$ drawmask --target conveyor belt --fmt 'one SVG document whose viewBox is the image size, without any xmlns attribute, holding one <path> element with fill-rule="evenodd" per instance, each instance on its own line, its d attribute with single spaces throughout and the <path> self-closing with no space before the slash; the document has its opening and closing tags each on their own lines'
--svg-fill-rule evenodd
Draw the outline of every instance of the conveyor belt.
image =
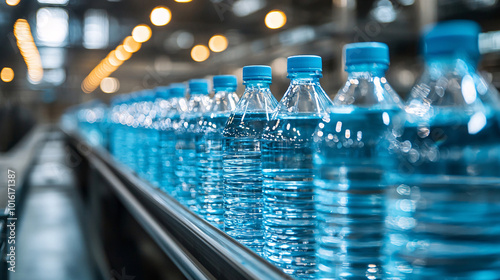
<svg viewBox="0 0 500 280">
<path fill-rule="evenodd" d="M 139 178 L 128 168 L 115 161 L 108 152 L 101 148 L 88 146 L 79 136 L 65 131 L 69 145 L 83 157 L 104 177 L 111 187 L 112 191 L 136 220 L 188 279 L 226 279 L 230 280 L 239 279 L 291 279 L 277 268 L 205 221 L 170 197 Z"/>
</svg>

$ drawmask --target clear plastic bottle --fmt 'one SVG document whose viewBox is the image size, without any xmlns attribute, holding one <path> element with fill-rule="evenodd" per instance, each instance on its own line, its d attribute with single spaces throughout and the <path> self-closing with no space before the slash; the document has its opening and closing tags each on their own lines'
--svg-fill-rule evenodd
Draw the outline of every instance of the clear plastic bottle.
<svg viewBox="0 0 500 280">
<path fill-rule="evenodd" d="M 340 90 L 333 101 L 334 105 L 330 110 L 330 114 L 319 124 L 314 140 L 314 178 L 317 224 L 317 247 L 318 279 L 382 279 L 382 247 L 384 241 L 385 195 L 389 175 L 395 168 L 395 155 L 390 152 L 394 147 L 394 133 L 399 133 L 402 123 L 403 103 L 384 77 L 389 64 L 389 51 L 386 44 L 369 42 L 349 44 L 345 48 L 345 69 L 348 74 L 347 82 Z"/>
<path fill-rule="evenodd" d="M 117 158 L 120 163 L 125 163 L 126 159 L 126 148 L 125 135 L 126 131 L 125 116 L 127 114 L 128 108 L 130 101 L 130 93 L 125 95 L 121 95 L 119 100 L 117 100 L 116 110 L 113 110 L 111 118 L 113 125 L 113 133 L 112 140 L 114 144 L 112 144 L 112 151 L 113 155 Z"/>
<path fill-rule="evenodd" d="M 263 177 L 265 241 L 264 254 L 269 261 L 279 267 L 286 273 L 297 278 L 313 278 L 316 266 L 315 255 L 315 220 L 313 174 L 313 151 L 312 147 L 314 131 L 323 117 L 327 116 L 327 109 L 331 108 L 332 102 L 322 88 L 318 80 L 322 75 L 322 61 L 320 56 L 301 55 L 289 57 L 287 63 L 288 76 L 291 80 L 290 85 L 278 106 L 270 121 L 266 125 L 262 138 L 262 163 Z"/>
<path fill-rule="evenodd" d="M 78 113 L 80 131 L 82 135 L 90 145 L 95 146 L 99 146 L 106 147 L 106 143 L 107 139 L 105 122 L 107 117 L 107 111 L 108 109 L 106 105 L 97 99 L 84 103 Z"/>
<path fill-rule="evenodd" d="M 112 108 L 110 112 L 111 127 L 110 140 L 110 151 L 113 156 L 120 162 L 124 163 L 124 156 L 125 148 L 124 141 L 125 143 L 124 134 L 125 129 L 122 120 L 122 115 L 126 113 L 127 104 L 129 96 L 124 95 L 120 95 L 111 100 L 111 106 Z"/>
<path fill-rule="evenodd" d="M 154 91 L 150 90 L 144 90 L 140 92 L 139 102 L 136 103 L 137 108 L 136 115 L 137 124 L 136 133 L 137 140 L 134 150 L 136 153 L 136 172 L 143 178 L 149 180 L 148 169 L 149 171 L 149 153 L 151 146 L 155 144 L 151 142 L 155 139 L 150 139 L 149 131 L 152 131 L 153 120 L 152 111 L 155 95 Z"/>
<path fill-rule="evenodd" d="M 178 179 L 176 190 L 176 198 L 184 205 L 190 208 L 192 211 L 197 212 L 198 210 L 196 198 L 197 174 L 196 141 L 201 137 L 200 128 L 200 122 L 204 113 L 207 111 L 210 101 L 207 81 L 203 79 L 193 79 L 189 81 L 189 88 L 190 98 L 188 104 L 190 110 L 181 116 L 181 124 L 176 131 L 176 175 Z"/>
<path fill-rule="evenodd" d="M 224 187 L 224 229 L 227 234 L 259 254 L 262 254 L 263 242 L 262 211 L 263 206 L 261 156 L 261 143 L 260 138 L 265 125 L 278 103 L 272 94 L 269 87 L 272 79 L 270 66 L 253 65 L 243 67 L 243 82 L 246 87 L 242 97 L 228 120 L 223 132 L 223 165 Z"/>
<path fill-rule="evenodd" d="M 197 197 L 199 208 L 199 214 L 216 227 L 222 229 L 224 224 L 223 191 L 223 184 L 222 155 L 223 149 L 222 142 L 223 138 L 222 134 L 226 123 L 232 111 L 234 110 L 239 99 L 236 93 L 237 83 L 236 77 L 231 75 L 220 75 L 213 77 L 213 83 L 214 95 L 210 107 L 202 121 L 201 131 L 202 135 L 197 144 L 198 172 L 198 179 Z"/>
<path fill-rule="evenodd" d="M 159 184 L 161 189 L 167 193 L 175 197 L 176 196 L 175 191 L 178 181 L 175 173 L 176 163 L 176 131 L 180 125 L 181 115 L 188 110 L 187 100 L 185 99 L 186 91 L 185 85 L 181 83 L 174 83 L 169 86 L 167 94 L 168 98 L 166 100 L 168 104 L 166 104 L 165 115 L 160 118 L 158 128 L 160 133 L 159 148 L 158 157 L 159 155 L 160 169 L 160 174 Z"/>
<path fill-rule="evenodd" d="M 125 144 L 124 147 L 124 162 L 122 162 L 136 172 L 137 168 L 137 152 L 135 151 L 136 145 L 138 141 L 138 135 L 137 131 L 138 123 L 137 113 L 138 109 L 138 105 L 141 100 L 140 96 L 138 92 L 135 92 L 130 95 L 126 109 L 123 115 L 124 133 Z"/>
<path fill-rule="evenodd" d="M 479 58 L 478 41 L 479 27 L 476 23 L 468 21 L 451 21 L 437 24 L 428 30 L 423 37 L 424 56 L 426 65 L 422 76 L 413 88 L 406 104 L 407 120 L 404 133 L 400 141 L 400 177 L 396 177 L 388 193 L 387 242 L 387 263 L 385 269 L 387 279 L 500 279 L 500 181 L 499 177 L 500 163 L 500 131 L 498 119 L 498 93 L 477 72 L 477 63 Z"/>
<path fill-rule="evenodd" d="M 146 152 L 147 154 L 147 166 L 146 179 L 150 181 L 153 186 L 160 187 L 160 174 L 161 170 L 159 153 L 160 139 L 159 129 L 160 122 L 165 116 L 169 108 L 169 104 L 167 101 L 168 97 L 168 87 L 160 86 L 151 91 L 152 99 L 151 108 L 146 118 L 147 125 L 146 126 L 146 144 L 148 148 Z"/>
<path fill-rule="evenodd" d="M 123 101 L 122 99 L 123 97 L 122 95 L 119 95 L 112 97 L 110 101 L 110 110 L 108 111 L 109 115 L 108 117 L 111 124 L 110 126 L 109 135 L 109 151 L 117 160 L 118 148 L 117 144 L 115 141 L 117 133 L 119 130 L 118 126 L 119 122 L 118 121 L 118 117 L 121 105 Z M 67 115 L 66 112 L 63 116 Z"/>
</svg>

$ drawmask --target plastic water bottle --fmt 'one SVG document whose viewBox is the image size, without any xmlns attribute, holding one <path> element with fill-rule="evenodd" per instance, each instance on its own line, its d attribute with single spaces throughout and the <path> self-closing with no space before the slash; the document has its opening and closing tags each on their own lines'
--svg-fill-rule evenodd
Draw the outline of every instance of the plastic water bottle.
<svg viewBox="0 0 500 280">
<path fill-rule="evenodd" d="M 118 142 L 118 140 L 121 136 L 121 125 L 119 117 L 124 108 L 122 106 L 125 102 L 125 95 L 119 95 L 112 98 L 110 102 L 109 118 L 111 125 L 110 129 L 109 146 L 109 151 L 117 160 L 121 161 L 120 158 L 121 155 L 120 146 L 122 142 Z"/>
<path fill-rule="evenodd" d="M 150 138 L 149 132 L 152 131 L 153 117 L 151 114 L 155 95 L 154 91 L 150 90 L 143 90 L 140 94 L 139 102 L 137 102 L 137 110 L 136 115 L 138 124 L 136 129 L 138 141 L 136 143 L 135 150 L 137 154 L 137 167 L 136 171 L 139 175 L 141 177 L 145 179 L 149 179 L 148 171 L 150 162 L 149 161 L 149 151 L 151 146 L 155 144 L 150 141 L 155 141 Z"/>
<path fill-rule="evenodd" d="M 223 166 L 224 188 L 224 229 L 226 233 L 254 251 L 261 255 L 263 246 L 263 227 L 262 222 L 263 208 L 261 150 L 261 137 L 264 127 L 278 103 L 269 88 L 272 77 L 270 66 L 253 65 L 243 67 L 243 82 L 246 88 L 241 98 L 226 124 L 223 133 Z"/>
<path fill-rule="evenodd" d="M 130 99 L 130 95 L 120 95 L 112 100 L 112 109 L 110 113 L 110 117 L 112 125 L 111 130 L 111 138 L 110 150 L 114 157 L 121 163 L 125 163 L 125 154 L 126 150 L 125 139 L 125 120 Z"/>
<path fill-rule="evenodd" d="M 207 111 L 210 101 L 207 81 L 203 79 L 194 79 L 189 81 L 189 90 L 190 95 L 189 104 L 189 111 L 181 116 L 181 124 L 176 131 L 176 164 L 176 175 L 178 179 L 176 190 L 176 198 L 184 205 L 191 209 L 192 211 L 197 212 L 198 210 L 196 198 L 197 174 L 196 141 L 201 135 L 199 130 L 200 128 L 200 121 L 204 113 Z"/>
<path fill-rule="evenodd" d="M 136 128 L 138 127 L 137 112 L 138 104 L 141 100 L 139 95 L 136 91 L 130 95 L 127 106 L 126 110 L 123 115 L 123 123 L 125 124 L 124 131 L 124 137 L 125 141 L 124 150 L 124 162 L 122 162 L 136 172 L 137 169 L 137 153 L 135 150 L 138 140 Z"/>
<path fill-rule="evenodd" d="M 477 72 L 477 63 L 479 59 L 478 36 L 480 29 L 476 23 L 468 21 L 451 21 L 437 24 L 424 34 L 423 43 L 426 66 L 421 78 L 413 88 L 406 104 L 407 120 L 404 133 L 400 141 L 401 158 L 399 163 L 401 175 L 392 185 L 388 194 L 389 203 L 387 223 L 388 228 L 386 278 L 391 279 L 500 279 L 500 181 L 499 177 L 500 163 L 500 131 L 498 117 L 498 93 Z"/>
<path fill-rule="evenodd" d="M 167 109 L 169 109 L 167 100 L 168 98 L 168 88 L 164 86 L 160 86 L 150 92 L 150 98 L 152 101 L 148 115 L 146 117 L 146 145 L 148 149 L 146 150 L 147 166 L 146 179 L 150 181 L 153 186 L 160 187 L 160 172 L 161 172 L 159 152 L 160 138 L 159 129 L 160 121 L 165 117 Z"/>
<path fill-rule="evenodd" d="M 384 43 L 349 43 L 345 48 L 345 69 L 348 73 L 347 83 L 340 89 L 333 102 L 335 106 L 330 109 L 330 115 L 324 118 L 319 125 L 314 138 L 314 178 L 317 224 L 317 247 L 318 279 L 382 279 L 382 247 L 384 240 L 385 196 L 389 174 L 395 169 L 395 155 L 389 151 L 394 148 L 394 133 L 401 132 L 403 105 L 397 94 L 390 86 L 384 76 L 389 64 L 389 49 Z"/>
<path fill-rule="evenodd" d="M 239 99 L 236 93 L 237 83 L 236 77 L 231 75 L 220 75 L 213 77 L 213 81 L 214 95 L 209 109 L 202 121 L 201 131 L 202 135 L 197 144 L 198 172 L 198 179 L 197 197 L 199 208 L 199 214 L 216 227 L 222 229 L 224 224 L 223 191 L 223 155 L 222 134 L 226 123 L 232 111 L 234 110 Z"/>
<path fill-rule="evenodd" d="M 185 98 L 186 90 L 184 84 L 178 83 L 174 83 L 169 86 L 166 94 L 167 100 L 166 108 L 164 109 L 165 115 L 160 118 L 158 128 L 160 133 L 159 148 L 158 157 L 159 155 L 160 169 L 159 176 L 160 174 L 159 184 L 161 189 L 167 193 L 175 197 L 176 196 L 175 191 L 177 184 L 177 178 L 175 173 L 176 163 L 176 135 L 175 131 L 179 128 L 180 124 L 181 116 L 188 108 L 187 102 Z"/>
<path fill-rule="evenodd" d="M 78 111 L 78 118 L 80 131 L 82 135 L 90 145 L 97 146 L 101 146 L 105 147 L 107 139 L 106 134 L 106 129 L 105 125 L 107 112 L 107 106 L 99 100 L 93 100 L 86 103 L 82 104 L 82 108 Z"/>
<path fill-rule="evenodd" d="M 279 267 L 286 273 L 297 278 L 313 278 L 316 266 L 315 255 L 315 220 L 313 174 L 313 154 L 312 143 L 314 132 L 321 119 L 327 115 L 327 109 L 332 106 L 332 102 L 322 88 L 318 80 L 322 75 L 322 59 L 318 56 L 301 55 L 289 57 L 287 63 L 288 76 L 291 80 L 290 85 L 265 129 L 262 138 L 262 151 L 265 241 L 264 254 L 269 261 Z"/>
</svg>

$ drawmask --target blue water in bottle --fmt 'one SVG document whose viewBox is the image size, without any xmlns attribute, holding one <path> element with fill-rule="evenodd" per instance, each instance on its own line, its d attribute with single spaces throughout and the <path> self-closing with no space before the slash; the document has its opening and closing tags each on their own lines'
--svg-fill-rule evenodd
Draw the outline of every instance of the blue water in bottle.
<svg viewBox="0 0 500 280">
<path fill-rule="evenodd" d="M 177 179 L 175 169 L 176 165 L 176 131 L 180 125 L 181 116 L 188 108 L 186 99 L 185 98 L 185 84 L 175 83 L 169 86 L 167 95 L 168 97 L 165 111 L 165 116 L 161 118 L 158 128 L 160 137 L 159 142 L 159 150 L 158 154 L 160 163 L 159 182 L 160 188 L 167 193 L 175 197 L 176 196 L 175 192 L 177 184 Z"/>
<path fill-rule="evenodd" d="M 208 94 L 208 85 L 206 80 L 200 79 L 194 79 L 189 81 L 190 98 L 189 101 L 189 111 L 181 116 L 181 124 L 176 131 L 176 175 L 178 180 L 175 194 L 177 199 L 184 205 L 192 210 L 197 213 L 198 209 L 196 198 L 197 176 L 197 170 L 196 145 L 197 139 L 201 136 L 200 131 L 200 121 L 203 115 L 207 111 L 210 101 Z"/>
<path fill-rule="evenodd" d="M 166 115 L 169 108 L 167 87 L 162 86 L 157 88 L 153 91 L 151 91 L 151 96 L 153 93 L 151 108 L 147 117 L 146 136 L 146 143 L 147 149 L 146 153 L 147 165 L 146 179 L 150 181 L 153 186 L 160 187 L 160 174 L 161 170 L 159 153 L 160 147 L 160 136 L 159 129 L 160 123 Z"/>
<path fill-rule="evenodd" d="M 125 101 L 125 95 L 119 95 L 112 98 L 110 102 L 109 119 L 111 124 L 110 128 L 109 147 L 110 152 L 117 160 L 121 161 L 120 157 L 121 151 L 120 143 L 118 141 L 121 132 L 120 115 L 123 109 L 122 105 L 124 105 Z"/>
<path fill-rule="evenodd" d="M 272 263 L 279 267 L 286 273 L 297 278 L 313 278 L 316 266 L 315 255 L 315 222 L 312 150 L 312 143 L 314 132 L 321 119 L 327 115 L 327 110 L 333 104 L 319 84 L 319 79 L 322 75 L 322 62 L 320 56 L 294 56 L 288 58 L 288 77 L 292 80 L 289 87 L 279 104 L 270 122 L 266 125 L 262 138 L 262 159 L 263 177 L 265 242 L 264 255 Z"/>
<path fill-rule="evenodd" d="M 269 87 L 271 83 L 271 68 L 267 66 L 255 65 L 257 66 L 244 66 L 243 71 L 243 82 L 246 88 L 241 98 L 226 124 L 223 133 L 223 165 L 224 187 L 224 229 L 227 234 L 257 253 L 261 255 L 264 242 L 263 237 L 264 233 L 262 222 L 263 208 L 261 150 L 261 143 L 260 138 L 265 125 L 270 118 L 278 102 L 272 94 Z"/>
<path fill-rule="evenodd" d="M 150 152 L 151 146 L 155 145 L 155 139 L 151 136 L 150 132 L 153 131 L 153 121 L 152 110 L 155 94 L 153 90 L 143 90 L 140 94 L 140 102 L 137 103 L 137 119 L 138 123 L 136 131 L 137 135 L 135 150 L 137 154 L 136 161 L 137 162 L 136 171 L 142 178 L 150 180 L 148 172 L 150 163 Z"/>
<path fill-rule="evenodd" d="M 138 93 L 133 93 L 130 97 L 128 105 L 123 117 L 124 129 L 124 159 L 123 163 L 135 171 L 137 170 L 137 161 L 136 142 L 139 141 L 137 133 L 138 121 L 138 104 L 141 100 L 141 99 Z"/>
<path fill-rule="evenodd" d="M 500 181 L 499 177 L 500 163 L 500 130 L 498 120 L 498 94 L 494 88 L 487 84 L 477 72 L 476 67 L 479 58 L 478 43 L 479 25 L 469 21 L 451 21 L 438 24 L 427 31 L 423 38 L 426 67 L 421 78 L 414 87 L 406 104 L 407 120 L 404 133 L 400 141 L 400 177 L 396 177 L 388 194 L 387 240 L 386 245 L 387 262 L 385 267 L 387 279 L 500 279 Z"/>
<path fill-rule="evenodd" d="M 382 279 L 382 247 L 384 240 L 385 200 L 385 192 L 388 186 L 388 177 L 395 167 L 395 155 L 391 153 L 395 142 L 393 134 L 401 130 L 403 110 L 403 103 L 387 82 L 384 76 L 389 64 L 389 53 L 387 45 L 380 43 L 354 43 L 345 46 L 345 63 L 348 76 L 346 84 L 341 88 L 333 101 L 335 106 L 330 109 L 330 113 L 319 125 L 314 138 L 314 178 L 317 224 L 317 247 L 318 279 Z"/>
<path fill-rule="evenodd" d="M 79 128 L 81 133 L 84 138 L 90 145 L 95 146 L 99 146 L 106 147 L 107 136 L 106 133 L 106 120 L 108 107 L 105 104 L 98 100 L 92 100 L 81 105 L 81 107 L 77 114 L 78 118 Z"/>
<path fill-rule="evenodd" d="M 236 94 L 237 80 L 235 76 L 229 75 L 220 75 L 213 78 L 214 95 L 210 107 L 202 121 L 201 131 L 202 135 L 197 142 L 198 178 L 197 198 L 199 207 L 199 214 L 216 227 L 222 229 L 224 224 L 223 191 L 223 135 L 223 131 L 226 123 L 232 111 L 234 110 L 239 99 Z"/>
<path fill-rule="evenodd" d="M 120 163 L 125 163 L 126 159 L 126 144 L 125 139 L 126 125 L 125 121 L 127 117 L 128 113 L 128 108 L 130 104 L 131 95 L 122 95 L 116 100 L 116 104 L 113 108 L 111 115 L 111 119 L 113 124 L 111 142 L 112 140 L 111 149 L 112 153 Z"/>
</svg>

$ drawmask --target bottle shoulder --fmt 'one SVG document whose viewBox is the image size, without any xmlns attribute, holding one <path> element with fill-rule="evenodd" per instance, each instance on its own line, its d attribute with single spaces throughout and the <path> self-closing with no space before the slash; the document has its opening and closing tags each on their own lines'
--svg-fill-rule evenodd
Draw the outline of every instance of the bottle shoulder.
<svg viewBox="0 0 500 280">
<path fill-rule="evenodd" d="M 332 107 L 333 103 L 318 82 L 311 82 L 307 83 L 291 83 L 277 107 L 276 111 L 273 115 L 273 120 L 286 118 L 286 116 L 301 115 L 313 115 L 322 116 L 327 114 L 328 109 Z"/>
<path fill-rule="evenodd" d="M 334 106 L 352 106 L 364 108 L 385 108 L 387 109 L 395 107 L 403 108 L 404 106 L 403 102 L 395 90 L 390 85 L 385 77 L 371 76 L 360 78 L 361 77 L 354 78 L 349 78 L 344 85 L 338 92 L 333 101 Z"/>
<path fill-rule="evenodd" d="M 436 116 L 441 115 L 451 116 L 455 114 L 459 116 L 465 120 L 471 118 L 474 114 L 479 113 L 484 115 L 488 118 L 500 110 L 500 103 L 497 90 L 486 82 L 484 78 L 474 70 L 469 72 L 470 68 L 460 69 L 458 65 L 454 69 L 433 68 L 427 67 L 422 75 L 411 91 L 405 107 L 407 113 L 417 119 L 424 119 L 433 120 Z"/>
<path fill-rule="evenodd" d="M 278 104 L 278 102 L 269 89 L 270 88 L 251 87 L 247 87 L 244 92 L 242 97 L 236 105 L 234 112 L 237 114 L 243 114 L 268 113 L 273 112 Z"/>
</svg>

